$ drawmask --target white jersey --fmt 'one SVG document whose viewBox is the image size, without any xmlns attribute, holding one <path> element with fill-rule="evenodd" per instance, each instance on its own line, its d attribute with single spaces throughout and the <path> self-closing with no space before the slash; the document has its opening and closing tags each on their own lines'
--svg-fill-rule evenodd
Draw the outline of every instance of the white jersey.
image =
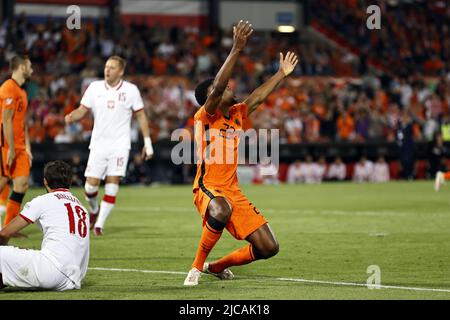
<svg viewBox="0 0 450 320">
<path fill-rule="evenodd" d="M 325 164 L 317 163 L 316 163 L 314 168 L 315 180 L 316 183 L 320 183 L 322 182 L 326 172 L 327 168 Z"/>
<path fill-rule="evenodd" d="M 346 167 L 344 163 L 336 164 L 338 163 L 332 163 L 329 167 L 327 174 L 327 178 L 331 179 L 344 180 L 346 177 Z"/>
<path fill-rule="evenodd" d="M 133 112 L 143 109 L 144 105 L 139 90 L 137 86 L 127 81 L 121 80 L 115 88 L 111 87 L 103 80 L 92 82 L 86 90 L 81 100 L 81 105 L 91 110 L 94 117 L 94 125 L 90 143 L 89 149 L 101 148 L 102 149 L 109 148 L 130 150 L 131 145 L 131 121 Z"/>
<path fill-rule="evenodd" d="M 373 169 L 373 164 L 370 160 L 366 160 L 363 165 L 361 162 L 357 162 L 354 167 L 353 181 L 359 182 L 370 181 L 371 181 Z"/>
<path fill-rule="evenodd" d="M 390 180 L 390 178 L 389 167 L 387 163 L 382 163 L 376 162 L 373 167 L 372 177 L 372 181 L 375 182 L 386 182 Z"/>
<path fill-rule="evenodd" d="M 89 254 L 89 215 L 78 199 L 67 189 L 57 189 L 52 192 L 35 198 L 25 205 L 20 215 L 26 220 L 31 223 L 36 223 L 44 233 L 41 251 L 55 266 L 59 270 L 75 283 L 79 287 L 81 281 L 84 277 L 88 268 Z"/>
<path fill-rule="evenodd" d="M 304 181 L 306 183 L 316 183 L 315 172 L 315 163 L 311 162 L 304 162 L 306 163 L 302 163 L 300 169 L 300 174 L 302 181 Z"/>
<path fill-rule="evenodd" d="M 289 166 L 287 176 L 287 182 L 290 183 L 295 183 L 302 182 L 302 180 L 301 163 L 294 163 L 290 165 Z"/>
</svg>

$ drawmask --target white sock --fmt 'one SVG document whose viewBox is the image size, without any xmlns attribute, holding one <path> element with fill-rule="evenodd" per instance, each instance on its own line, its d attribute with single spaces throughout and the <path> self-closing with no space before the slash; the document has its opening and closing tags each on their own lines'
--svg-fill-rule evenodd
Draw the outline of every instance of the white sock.
<svg viewBox="0 0 450 320">
<path fill-rule="evenodd" d="M 115 205 L 116 196 L 118 192 L 119 186 L 118 184 L 107 183 L 106 185 L 105 183 L 105 194 L 102 201 L 101 200 L 99 215 L 96 222 L 94 227 L 103 229 L 106 221 L 108 217 L 111 213 Z"/>
<path fill-rule="evenodd" d="M 98 191 L 99 187 L 98 186 L 94 186 L 86 182 L 85 187 L 85 199 L 88 203 L 89 205 L 90 213 L 98 213 Z"/>
</svg>

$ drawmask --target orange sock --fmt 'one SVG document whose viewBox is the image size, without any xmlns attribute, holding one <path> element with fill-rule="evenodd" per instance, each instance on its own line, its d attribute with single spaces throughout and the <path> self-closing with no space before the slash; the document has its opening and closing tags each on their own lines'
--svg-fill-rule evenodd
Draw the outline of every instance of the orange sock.
<svg viewBox="0 0 450 320">
<path fill-rule="evenodd" d="M 8 197 L 10 192 L 10 188 L 8 184 L 6 184 L 3 189 L 0 193 L 0 205 L 6 205 Z"/>
<path fill-rule="evenodd" d="M 218 273 L 229 267 L 233 266 L 237 266 L 247 264 L 256 260 L 253 255 L 252 248 L 251 244 L 241 248 L 214 262 L 210 263 L 209 267 L 209 271 L 214 273 Z"/>
<path fill-rule="evenodd" d="M 20 193 L 16 192 L 13 191 L 7 202 L 6 211 L 6 216 L 4 222 L 4 226 L 5 226 L 19 214 L 21 205 L 24 195 L 24 193 Z"/>
<path fill-rule="evenodd" d="M 11 221 L 19 214 L 20 210 L 21 204 L 11 200 L 8 200 L 6 208 L 6 216 L 4 222 L 4 226 L 5 226 Z"/>
<path fill-rule="evenodd" d="M 444 175 L 444 179 L 446 180 L 450 180 L 450 170 L 449 172 L 445 172 Z"/>
<path fill-rule="evenodd" d="M 192 265 L 192 268 L 196 268 L 202 272 L 204 262 L 212 249 L 217 242 L 221 236 L 225 224 L 222 223 L 210 217 L 205 225 L 204 225 L 200 242 L 196 255 L 195 259 Z M 214 224 L 214 227 L 210 226 Z"/>
</svg>

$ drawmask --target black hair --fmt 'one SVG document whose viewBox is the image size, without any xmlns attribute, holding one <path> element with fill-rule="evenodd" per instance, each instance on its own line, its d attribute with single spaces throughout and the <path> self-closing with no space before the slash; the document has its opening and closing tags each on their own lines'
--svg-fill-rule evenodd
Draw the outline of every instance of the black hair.
<svg viewBox="0 0 450 320">
<path fill-rule="evenodd" d="M 55 189 L 62 188 L 69 189 L 71 185 L 72 179 L 72 170 L 69 164 L 65 162 L 60 160 L 55 160 L 57 161 L 52 161 L 47 163 L 44 168 L 44 178 L 46 179 L 48 187 L 51 189 Z"/>
<path fill-rule="evenodd" d="M 201 106 L 203 106 L 206 102 L 208 94 L 208 88 L 213 84 L 214 80 L 214 78 L 209 78 L 205 80 L 204 80 L 197 85 L 195 89 L 195 97 L 197 101 L 197 103 Z"/>
</svg>

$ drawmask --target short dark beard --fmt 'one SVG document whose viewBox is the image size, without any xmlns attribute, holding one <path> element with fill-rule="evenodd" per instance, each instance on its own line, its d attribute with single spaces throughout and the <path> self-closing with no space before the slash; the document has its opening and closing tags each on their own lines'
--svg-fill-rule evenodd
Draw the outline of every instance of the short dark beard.
<svg viewBox="0 0 450 320">
<path fill-rule="evenodd" d="M 238 102 L 234 97 L 230 99 L 229 103 L 227 103 L 225 107 L 228 108 L 229 108 L 238 103 Z"/>
<path fill-rule="evenodd" d="M 223 110 L 227 110 L 231 108 L 233 105 L 237 104 L 237 102 L 233 97 L 229 102 L 225 103 L 221 103 L 220 108 L 223 112 Z"/>
</svg>

